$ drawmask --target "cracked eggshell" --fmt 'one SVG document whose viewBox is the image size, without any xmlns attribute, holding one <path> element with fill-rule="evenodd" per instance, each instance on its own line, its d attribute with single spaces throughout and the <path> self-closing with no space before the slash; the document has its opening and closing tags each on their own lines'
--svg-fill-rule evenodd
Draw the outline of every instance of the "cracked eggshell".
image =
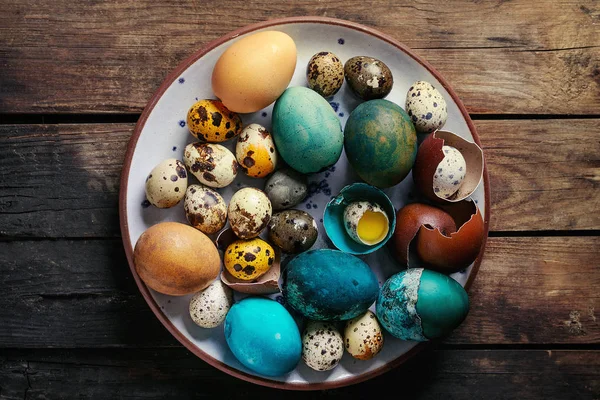
<svg viewBox="0 0 600 400">
<path fill-rule="evenodd" d="M 271 218 L 272 212 L 272 207 L 270 201 L 265 193 L 258 189 L 250 187 L 246 187 L 235 192 L 230 201 L 228 208 L 228 217 L 232 229 L 239 238 L 244 239 L 250 239 L 259 235 L 268 224 Z"/>
<path fill-rule="evenodd" d="M 192 319 L 197 325 L 203 328 L 214 328 L 222 324 L 230 308 L 234 304 L 232 290 L 220 280 L 216 280 L 205 289 L 193 295 L 189 305 L 189 312 Z"/>
<path fill-rule="evenodd" d="M 199 185 L 194 184 L 189 186 L 185 193 L 184 208 L 187 220 L 193 227 L 206 234 L 212 234 L 217 232 L 223 228 L 226 223 L 227 217 L 227 207 L 223 198 L 219 193 L 209 188 Z"/>
<path fill-rule="evenodd" d="M 384 340 L 381 328 L 374 313 L 369 310 L 367 312 L 346 322 L 344 333 L 344 338 L 345 348 L 352 357 L 362 360 L 369 360 L 379 353 L 383 349 Z"/>
<path fill-rule="evenodd" d="M 264 178 L 275 170 L 277 162 L 277 154 L 271 134 L 262 126 L 254 123 L 247 126 L 242 132 L 238 138 L 236 146 L 236 158 L 242 170 L 249 176 L 255 178 Z"/>
<path fill-rule="evenodd" d="M 145 186 L 146 199 L 153 205 L 159 208 L 169 208 L 175 206 L 184 198 L 188 182 L 187 172 L 182 162 L 176 159 L 166 159 L 154 167 L 146 179 Z"/>
<path fill-rule="evenodd" d="M 425 138 L 419 147 L 414 165 L 412 171 L 413 178 L 415 185 L 424 196 L 430 200 L 439 203 L 450 203 L 462 201 L 468 197 L 476 190 L 482 179 L 484 167 L 484 159 L 482 150 L 476 143 L 470 142 L 451 132 L 447 131 L 436 131 Z M 461 184 L 456 193 L 449 197 L 445 198 L 439 195 L 440 191 L 437 194 L 434 189 L 434 178 L 441 162 L 445 159 L 444 146 L 449 146 L 454 148 L 459 151 L 464 158 L 466 165 L 466 173 Z"/>
<path fill-rule="evenodd" d="M 238 169 L 238 164 L 235 157 L 231 151 L 222 145 L 196 142 L 187 145 L 184 150 L 184 162 L 190 172 L 204 185 L 214 188 L 222 188 L 227 186 L 234 180 L 237 175 Z"/>
<path fill-rule="evenodd" d="M 344 66 L 344 73 L 346 81 L 354 93 L 363 100 L 381 99 L 387 96 L 393 88 L 393 78 L 392 73 L 388 66 L 382 61 L 372 57 L 364 56 L 356 56 L 347 60 Z"/>
<path fill-rule="evenodd" d="M 431 84 L 425 81 L 417 81 L 410 87 L 406 98 L 405 109 L 414 125 L 418 133 L 430 133 L 440 128 L 445 124 L 448 115 L 446 102 L 441 93 Z"/>
<path fill-rule="evenodd" d="M 327 371 L 336 367 L 342 358 L 344 353 L 344 346 L 342 336 L 333 323 L 317 321 L 308 321 L 304 330 L 302 339 L 303 345 L 302 354 L 302 358 L 306 365 L 317 371 Z"/>
</svg>

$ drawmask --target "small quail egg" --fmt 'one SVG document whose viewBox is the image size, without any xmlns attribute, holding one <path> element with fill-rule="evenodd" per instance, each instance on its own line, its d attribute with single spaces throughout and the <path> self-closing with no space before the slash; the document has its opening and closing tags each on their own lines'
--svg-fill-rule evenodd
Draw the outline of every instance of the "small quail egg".
<svg viewBox="0 0 600 400">
<path fill-rule="evenodd" d="M 308 192 L 308 181 L 306 175 L 301 174 L 291 169 L 284 169 L 275 172 L 266 182 L 265 187 L 265 191 L 267 195 L 272 203 L 273 209 L 280 210 L 290 208 L 300 203 L 306 196 Z"/>
<path fill-rule="evenodd" d="M 410 88 L 407 94 L 405 108 L 414 125 L 418 133 L 430 133 L 437 129 L 440 129 L 445 123 L 447 119 L 447 107 L 446 102 L 441 93 L 431 84 L 425 81 L 416 81 Z"/>
<path fill-rule="evenodd" d="M 466 162 L 462 154 L 455 148 L 447 145 L 443 145 L 442 149 L 444 156 L 443 160 L 438 165 L 433 180 L 433 189 L 437 196 L 446 199 L 450 198 L 453 195 L 460 189 L 466 175 Z"/>
<path fill-rule="evenodd" d="M 153 205 L 159 208 L 169 208 L 174 206 L 180 202 L 184 197 L 188 182 L 187 173 L 184 164 L 180 161 L 176 159 L 167 159 L 155 166 L 147 177 L 145 184 L 145 191 L 147 200 Z"/>
<path fill-rule="evenodd" d="M 313 217 L 309 214 L 301 210 L 285 210 L 277 213 L 273 215 L 269 223 L 269 240 L 285 252 L 292 253 L 297 253 L 305 251 L 311 248 L 317 239 L 318 235 L 318 227 Z"/>
<path fill-rule="evenodd" d="M 232 230 L 240 239 L 249 239 L 258 236 L 262 230 L 266 227 L 271 217 L 272 211 L 271 203 L 265 193 L 257 188 L 247 187 L 239 190 L 232 196 L 228 208 L 228 216 Z"/>
<path fill-rule="evenodd" d="M 187 219 L 192 226 L 206 234 L 212 234 L 222 229 L 226 222 L 227 216 L 227 207 L 223 198 L 219 193 L 209 188 L 194 184 L 189 186 L 185 194 L 184 208 Z"/>
<path fill-rule="evenodd" d="M 326 98 L 334 95 L 338 92 L 342 85 L 344 80 L 344 66 L 338 57 L 334 53 L 324 51 L 313 55 L 308 64 L 306 72 L 308 84 L 310 88 Z"/>
<path fill-rule="evenodd" d="M 383 347 L 383 334 L 379 323 L 374 313 L 368 310 L 365 314 L 354 318 L 346 322 L 344 332 L 345 346 L 347 351 L 355 358 L 362 360 L 369 360 L 379 353 Z"/>
<path fill-rule="evenodd" d="M 358 56 L 347 60 L 344 66 L 345 79 L 354 93 L 364 100 L 380 99 L 386 97 L 392 89 L 393 85 L 393 77 L 391 71 L 387 65 L 380 60 L 371 57 L 363 56 Z"/>
<path fill-rule="evenodd" d="M 233 295 L 232 290 L 228 287 L 220 280 L 216 280 L 205 289 L 195 294 L 191 299 L 189 306 L 189 312 L 192 319 L 198 326 L 205 328 L 213 328 L 219 326 L 224 320 L 229 310 L 233 303 Z"/>
<path fill-rule="evenodd" d="M 366 201 L 360 201 L 349 204 L 344 211 L 344 223 L 346 231 L 351 238 L 357 242 L 367 245 L 376 245 L 385 239 L 389 231 L 389 220 L 386 213 L 380 205 Z"/>
<path fill-rule="evenodd" d="M 230 139 L 240 134 L 242 127 L 242 122 L 239 115 L 227 109 L 221 101 L 205 99 L 196 102 L 189 110 L 187 116 L 187 125 L 192 135 L 202 142 L 222 142 Z"/>
<path fill-rule="evenodd" d="M 302 358 L 309 367 L 317 371 L 326 371 L 335 368 L 339 363 L 343 355 L 344 349 L 342 336 L 333 324 L 327 322 L 313 321 L 308 321 L 303 334 L 302 343 Z"/>
<path fill-rule="evenodd" d="M 262 178 L 274 171 L 277 163 L 277 155 L 271 134 L 262 126 L 258 124 L 249 124 L 242 132 L 238 138 L 236 146 L 236 157 L 238 162 L 242 169 L 248 176 L 256 178 Z"/>
<path fill-rule="evenodd" d="M 275 253 L 273 248 L 266 242 L 259 238 L 245 240 L 237 240 L 231 243 L 226 249 L 224 255 L 224 263 L 225 267 L 230 274 L 236 278 L 246 281 L 251 281 L 258 278 L 267 272 L 271 267 L 275 259 Z"/>
<path fill-rule="evenodd" d="M 204 185 L 215 188 L 222 188 L 229 185 L 237 176 L 238 166 L 236 159 L 232 152 L 222 145 L 214 144 L 208 144 L 196 142 L 188 144 L 185 148 L 184 153 L 184 160 L 185 164 L 193 175 Z"/>
</svg>

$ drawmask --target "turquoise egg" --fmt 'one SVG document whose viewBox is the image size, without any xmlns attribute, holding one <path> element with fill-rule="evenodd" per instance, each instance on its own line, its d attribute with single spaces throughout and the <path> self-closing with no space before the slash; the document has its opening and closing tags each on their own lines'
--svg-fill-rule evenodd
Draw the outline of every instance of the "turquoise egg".
<svg viewBox="0 0 600 400">
<path fill-rule="evenodd" d="M 229 311 L 224 322 L 225 339 L 229 347 L 235 356 L 244 366 L 253 371 L 266 376 L 278 376 L 283 375 L 293 370 L 301 359 L 302 345 L 299 330 L 293 318 L 285 308 L 276 301 L 260 297 L 248 297 L 234 304 Z"/>
<path fill-rule="evenodd" d="M 425 341 L 445 336 L 462 323 L 469 311 L 469 301 L 467 293 L 461 285 L 449 276 L 436 272 L 424 269 L 408 269 L 389 278 L 382 287 L 376 305 L 376 314 L 383 327 L 395 337 L 406 340 Z"/>
<path fill-rule="evenodd" d="M 287 164 L 293 169 L 306 174 L 319 172 L 336 163 L 341 155 L 344 139 L 340 121 L 328 102 L 316 92 L 305 87 L 290 87 L 279 97 L 274 106 L 272 117 L 272 135 L 278 152 Z"/>
<path fill-rule="evenodd" d="M 350 115 L 344 129 L 344 146 L 348 160 L 361 178 L 369 184 L 382 188 L 394 186 L 403 180 L 411 170 L 417 154 L 417 138 L 415 128 L 406 112 L 399 106 L 387 100 L 379 99 L 365 102 L 359 105 Z"/>
<path fill-rule="evenodd" d="M 379 286 L 377 278 L 366 263 L 358 258 L 338 250 L 324 249 L 308 251 L 297 256 L 290 261 L 286 267 L 287 275 L 283 291 L 288 305 L 309 319 L 321 321 L 334 320 L 345 320 L 353 318 L 365 312 L 377 298 L 379 291 Z"/>
</svg>

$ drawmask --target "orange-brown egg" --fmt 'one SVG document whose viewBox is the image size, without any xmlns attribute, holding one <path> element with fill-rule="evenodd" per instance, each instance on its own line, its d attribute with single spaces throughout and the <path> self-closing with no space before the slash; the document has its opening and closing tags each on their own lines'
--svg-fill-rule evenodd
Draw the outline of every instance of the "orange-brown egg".
<svg viewBox="0 0 600 400">
<path fill-rule="evenodd" d="M 262 178 L 274 171 L 277 161 L 277 155 L 271 134 L 262 126 L 258 124 L 249 124 L 242 132 L 238 138 L 236 146 L 236 158 L 242 169 L 248 176 L 256 178 Z"/>
<path fill-rule="evenodd" d="M 267 106 L 276 100 L 283 92 L 289 84 L 295 70 L 297 57 L 296 46 L 292 38 L 283 32 L 273 31 L 263 31 L 241 38 L 228 47 L 218 60 L 213 70 L 212 77 L 212 89 L 215 94 L 230 111 L 242 113 L 248 113 L 255 112 Z"/>
</svg>

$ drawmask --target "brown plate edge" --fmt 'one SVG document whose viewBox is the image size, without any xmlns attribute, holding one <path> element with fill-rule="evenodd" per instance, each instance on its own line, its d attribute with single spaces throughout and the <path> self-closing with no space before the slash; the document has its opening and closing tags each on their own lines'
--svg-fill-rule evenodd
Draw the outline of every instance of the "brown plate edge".
<svg viewBox="0 0 600 400">
<path fill-rule="evenodd" d="M 407 54 L 424 67 L 442 84 L 459 108 L 467 124 L 476 143 L 482 147 L 475 127 L 464 105 L 448 83 L 430 64 L 394 38 L 369 27 L 353 22 L 333 18 L 305 16 L 273 19 L 239 28 L 226 35 L 212 41 L 182 62 L 165 78 L 144 109 L 129 141 L 124 160 L 120 185 L 119 204 L 120 224 L 123 242 L 129 266 L 139 290 L 153 312 L 159 320 L 175 338 L 191 352 L 212 366 L 237 378 L 253 383 L 278 389 L 297 390 L 322 390 L 342 387 L 363 382 L 390 370 L 403 363 L 429 346 L 433 342 L 424 342 L 418 344 L 396 359 L 377 369 L 358 376 L 333 382 L 299 384 L 276 381 L 241 372 L 215 359 L 201 350 L 184 336 L 161 311 L 144 283 L 136 273 L 133 261 L 133 248 L 128 230 L 127 209 L 127 186 L 132 157 L 141 132 L 148 117 L 162 95 L 179 76 L 197 60 L 216 47 L 243 34 L 273 26 L 297 23 L 318 23 L 336 25 L 359 31 L 383 40 Z M 483 179 L 486 205 L 484 224 L 486 237 L 479 255 L 475 262 L 464 289 L 469 289 L 477 274 L 483 257 L 489 231 L 490 209 L 490 192 L 488 171 L 484 156 L 484 175 Z"/>
</svg>

